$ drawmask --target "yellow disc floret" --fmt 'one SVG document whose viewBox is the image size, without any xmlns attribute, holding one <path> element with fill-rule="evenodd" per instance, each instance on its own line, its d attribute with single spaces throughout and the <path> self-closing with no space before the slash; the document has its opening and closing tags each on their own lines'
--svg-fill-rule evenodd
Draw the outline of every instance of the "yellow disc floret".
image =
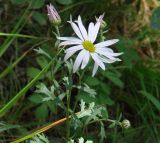
<svg viewBox="0 0 160 143">
<path fill-rule="evenodd" d="M 90 52 L 95 52 L 95 48 L 94 44 L 90 41 L 89 40 L 85 40 L 82 44 L 84 48 Z"/>
</svg>

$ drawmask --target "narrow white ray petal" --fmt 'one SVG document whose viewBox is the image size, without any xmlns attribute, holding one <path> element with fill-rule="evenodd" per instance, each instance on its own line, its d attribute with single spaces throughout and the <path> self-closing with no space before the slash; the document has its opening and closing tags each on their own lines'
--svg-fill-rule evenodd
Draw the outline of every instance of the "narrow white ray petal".
<svg viewBox="0 0 160 143">
<path fill-rule="evenodd" d="M 74 37 L 57 37 L 57 39 L 67 41 L 77 42 L 82 43 L 82 40 L 79 39 Z"/>
<path fill-rule="evenodd" d="M 82 43 L 78 42 L 73 41 L 75 42 L 71 41 L 66 41 L 62 42 L 58 45 L 60 46 L 73 45 L 78 45 Z"/>
<path fill-rule="evenodd" d="M 65 50 L 65 53 L 75 50 L 79 50 L 83 49 L 83 46 L 81 45 L 77 45 L 79 46 L 74 46 L 69 48 Z"/>
<path fill-rule="evenodd" d="M 96 48 L 99 50 L 103 50 L 101 51 L 107 52 L 112 56 L 117 57 L 115 56 L 119 56 L 123 54 L 123 52 L 118 53 L 114 53 L 112 49 L 108 48 Z"/>
<path fill-rule="evenodd" d="M 84 69 L 87 65 L 89 61 L 90 55 L 89 51 L 86 51 L 86 53 L 84 57 L 83 56 L 82 66 L 81 64 L 81 69 Z"/>
<path fill-rule="evenodd" d="M 97 37 L 99 30 L 100 26 L 100 22 L 97 22 L 94 27 L 93 33 L 94 31 L 93 36 L 93 40 L 92 38 L 93 41 L 92 42 L 94 43 Z"/>
<path fill-rule="evenodd" d="M 85 40 L 89 39 L 88 38 L 88 35 L 86 30 L 83 24 L 80 16 L 78 16 L 78 25 L 82 35 Z"/>
<path fill-rule="evenodd" d="M 78 69 L 79 68 L 81 63 L 82 63 L 83 57 L 85 56 L 86 52 L 86 50 L 82 50 L 78 55 L 73 66 L 73 73 L 75 73 Z"/>
<path fill-rule="evenodd" d="M 113 40 L 109 40 L 102 42 L 101 42 L 97 44 L 95 44 L 95 47 L 100 48 L 112 45 L 118 42 L 120 40 L 118 39 L 111 39 Z"/>
<path fill-rule="evenodd" d="M 93 41 L 94 39 L 94 23 L 92 21 L 89 25 L 88 30 L 88 37 L 91 42 L 95 42 Z"/>
<path fill-rule="evenodd" d="M 102 61 L 106 63 L 113 63 L 117 60 L 112 60 L 107 58 L 103 56 L 99 56 Z"/>
<path fill-rule="evenodd" d="M 116 57 L 116 61 L 123 61 L 121 59 L 117 58 Z"/>
<path fill-rule="evenodd" d="M 102 54 L 103 55 L 111 59 L 115 59 L 115 57 L 116 57 L 123 54 L 124 53 L 118 53 L 110 52 L 110 50 L 108 50 L 109 48 L 108 49 L 102 48 L 96 48 L 96 53 Z"/>
<path fill-rule="evenodd" d="M 81 49 L 74 49 L 74 50 L 67 52 L 66 53 L 65 58 L 64 56 L 64 61 L 68 60 L 68 58 L 69 58 L 75 53 Z"/>
<path fill-rule="evenodd" d="M 96 64 L 97 64 L 104 70 L 105 70 L 105 66 L 101 59 L 99 57 L 97 53 L 91 53 L 91 55 Z"/>
<path fill-rule="evenodd" d="M 83 41 L 84 40 L 82 35 L 77 25 L 73 22 L 72 23 L 72 18 L 70 16 L 70 21 L 68 21 L 71 25 L 74 31 L 79 38 Z"/>
<path fill-rule="evenodd" d="M 92 72 L 92 76 L 93 78 L 96 73 L 98 69 L 98 66 L 95 62 L 94 67 Z"/>
<path fill-rule="evenodd" d="M 113 60 L 117 59 L 109 54 L 111 53 L 104 51 L 98 49 L 100 48 L 96 48 L 96 53 L 99 53 L 97 54 L 103 55 L 108 58 L 112 60 Z"/>
</svg>

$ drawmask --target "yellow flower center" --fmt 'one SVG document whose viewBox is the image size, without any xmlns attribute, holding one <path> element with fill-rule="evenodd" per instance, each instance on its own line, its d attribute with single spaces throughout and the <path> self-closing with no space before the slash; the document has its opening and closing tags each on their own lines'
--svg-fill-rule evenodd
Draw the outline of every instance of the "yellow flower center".
<svg viewBox="0 0 160 143">
<path fill-rule="evenodd" d="M 93 43 L 91 41 L 87 40 L 82 43 L 82 44 L 84 48 L 90 52 L 95 52 L 95 47 Z"/>
</svg>

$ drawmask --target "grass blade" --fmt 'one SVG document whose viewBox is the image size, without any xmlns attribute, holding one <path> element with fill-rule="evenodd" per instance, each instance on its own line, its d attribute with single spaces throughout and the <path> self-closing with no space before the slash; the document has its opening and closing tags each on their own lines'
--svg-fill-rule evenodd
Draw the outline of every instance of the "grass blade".
<svg viewBox="0 0 160 143">
<path fill-rule="evenodd" d="M 0 117 L 4 116 L 7 111 L 17 102 L 17 100 L 25 94 L 25 92 L 29 90 L 39 78 L 40 77 L 42 76 L 51 65 L 53 61 L 53 60 L 49 62 L 41 71 L 41 73 L 40 71 L 38 75 L 37 73 L 37 76 L 28 83 L 24 88 L 11 99 L 0 111 Z"/>
<path fill-rule="evenodd" d="M 154 104 L 157 109 L 160 110 L 160 104 L 159 100 L 157 100 L 154 96 L 149 93 L 145 91 L 141 91 L 139 92 L 143 95 Z"/>
<path fill-rule="evenodd" d="M 4 68 L 3 72 L 0 73 L 0 79 L 1 79 L 7 75 L 20 61 L 27 55 L 30 50 L 27 51 L 20 56 L 15 62 L 10 65 L 5 69 Z"/>
<path fill-rule="evenodd" d="M 24 13 L 18 22 L 15 26 L 11 33 L 11 34 L 15 34 L 19 33 L 26 23 L 27 20 L 24 20 L 25 16 L 29 15 L 27 14 L 30 6 L 29 4 L 28 9 L 27 7 Z M 15 36 L 13 37 L 8 37 L 4 42 L 2 45 L 1 47 L 0 45 L 0 58 L 2 56 L 9 47 L 10 45 L 16 37 Z"/>
</svg>

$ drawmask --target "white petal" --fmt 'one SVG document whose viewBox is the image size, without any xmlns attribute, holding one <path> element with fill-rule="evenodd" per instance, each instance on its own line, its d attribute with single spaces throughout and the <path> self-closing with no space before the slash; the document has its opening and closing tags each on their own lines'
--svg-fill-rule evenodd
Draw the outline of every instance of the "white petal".
<svg viewBox="0 0 160 143">
<path fill-rule="evenodd" d="M 86 52 L 86 50 L 82 50 L 78 55 L 75 61 L 73 68 L 73 73 L 75 73 L 78 69 L 79 68 L 81 63 L 82 63 L 83 57 L 85 56 Z"/>
<path fill-rule="evenodd" d="M 89 25 L 88 30 L 88 37 L 91 42 L 94 42 L 94 23 L 92 21 Z"/>
<path fill-rule="evenodd" d="M 96 39 L 99 31 L 100 26 L 100 22 L 97 22 L 94 27 L 93 33 L 93 37 L 92 42 L 95 42 Z"/>
<path fill-rule="evenodd" d="M 123 54 L 123 52 L 118 53 L 114 53 L 112 49 L 108 48 L 96 48 L 96 50 L 101 50 L 102 51 L 107 52 L 112 56 L 116 56 L 114 57 L 119 56 Z"/>
<path fill-rule="evenodd" d="M 57 37 L 57 39 L 66 41 L 77 42 L 81 43 L 83 42 L 79 39 L 74 37 Z"/>
<path fill-rule="evenodd" d="M 83 46 L 81 45 L 77 45 L 79 46 L 74 46 L 69 48 L 65 50 L 65 53 L 75 50 L 79 50 L 83 49 Z"/>
<path fill-rule="evenodd" d="M 115 57 L 120 55 L 123 53 L 113 53 L 108 51 L 110 50 L 103 48 L 96 48 L 96 53 L 103 55 L 110 59 L 115 60 L 116 58 Z"/>
<path fill-rule="evenodd" d="M 113 40 L 109 40 L 102 42 L 101 42 L 97 44 L 95 44 L 95 47 L 99 48 L 109 46 L 114 44 L 118 42 L 120 40 L 116 39 L 111 39 Z"/>
<path fill-rule="evenodd" d="M 116 61 L 118 60 L 112 60 L 107 58 L 103 56 L 99 56 L 102 61 L 106 63 L 114 63 Z"/>
<path fill-rule="evenodd" d="M 109 52 L 104 51 L 100 50 L 98 48 L 96 49 L 96 53 L 97 53 L 101 55 L 103 55 L 112 60 L 115 60 L 115 57 L 111 56 Z"/>
<path fill-rule="evenodd" d="M 89 51 L 86 51 L 86 53 L 84 57 L 83 56 L 82 66 L 81 64 L 81 69 L 84 69 L 88 63 L 89 61 L 90 55 Z"/>
<path fill-rule="evenodd" d="M 97 53 L 91 53 L 91 55 L 96 64 L 97 64 L 104 70 L 105 70 L 105 66 L 101 59 L 99 57 Z"/>
<path fill-rule="evenodd" d="M 95 62 L 94 67 L 92 73 L 92 77 L 95 75 L 98 69 L 98 66 Z"/>
<path fill-rule="evenodd" d="M 77 25 L 73 22 L 72 21 L 71 17 L 69 23 L 70 23 L 74 31 L 77 35 L 82 41 L 84 40 L 80 31 Z"/>
<path fill-rule="evenodd" d="M 77 45 L 82 43 L 78 42 L 74 41 L 75 42 L 71 41 L 66 41 L 62 42 L 58 45 L 60 46 L 73 45 Z"/>
<path fill-rule="evenodd" d="M 69 58 L 75 53 L 81 49 L 74 49 L 74 50 L 67 52 L 66 53 L 65 58 L 64 56 L 64 61 L 65 61 Z"/>
<path fill-rule="evenodd" d="M 80 16 L 78 16 L 78 25 L 84 39 L 87 40 L 88 39 L 88 35 L 86 30 L 83 24 Z"/>
</svg>

